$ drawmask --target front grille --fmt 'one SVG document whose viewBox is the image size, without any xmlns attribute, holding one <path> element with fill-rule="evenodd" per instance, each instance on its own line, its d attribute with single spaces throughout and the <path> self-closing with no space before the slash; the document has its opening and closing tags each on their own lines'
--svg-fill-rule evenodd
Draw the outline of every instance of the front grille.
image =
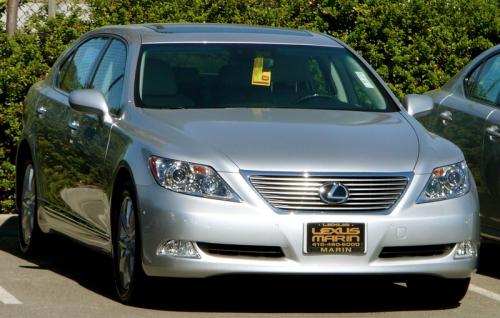
<svg viewBox="0 0 500 318">
<path fill-rule="evenodd" d="M 408 176 L 402 176 L 300 176 L 278 175 L 253 175 L 249 177 L 251 183 L 264 199 L 276 208 L 288 211 L 381 211 L 389 209 L 398 201 L 405 189 L 408 183 Z M 328 204 L 322 201 L 319 195 L 319 189 L 322 185 L 335 182 L 340 183 L 349 189 L 349 197 L 346 202 L 338 204 Z"/>
<path fill-rule="evenodd" d="M 420 257 L 439 256 L 448 254 L 453 248 L 455 244 L 440 244 L 438 245 L 433 245 L 411 246 L 402 246 L 388 247 L 384 247 L 379 256 L 381 258 L 386 258 L 409 257 Z"/>
<path fill-rule="evenodd" d="M 264 246 L 244 245 L 222 244 L 207 243 L 201 242 L 196 243 L 200 249 L 204 252 L 208 254 L 213 254 L 229 256 L 241 256 L 256 257 L 277 258 L 284 257 L 284 254 L 281 248 L 277 246 Z"/>
</svg>

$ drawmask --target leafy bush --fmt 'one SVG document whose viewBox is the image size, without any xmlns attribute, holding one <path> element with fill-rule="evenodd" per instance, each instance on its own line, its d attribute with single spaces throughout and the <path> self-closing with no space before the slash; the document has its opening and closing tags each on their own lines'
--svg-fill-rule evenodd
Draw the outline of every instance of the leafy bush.
<svg viewBox="0 0 500 318">
<path fill-rule="evenodd" d="M 316 30 L 322 26 L 326 26 L 321 17 L 317 16 L 315 6 L 310 5 L 310 1 L 300 0 L 184 0 L 171 1 L 167 0 L 144 0 L 139 2 L 134 0 L 119 0 L 111 1 L 89 0 L 93 16 L 97 25 L 114 24 L 146 23 L 151 22 L 157 23 L 162 22 L 196 22 L 201 23 L 206 22 L 252 24 L 298 28 L 298 27 Z"/>
<path fill-rule="evenodd" d="M 64 49 L 84 32 L 98 26 L 112 24 L 175 22 L 214 22 L 250 24 L 309 29 L 332 34 L 352 46 L 369 61 L 400 98 L 406 93 L 419 93 L 441 86 L 473 57 L 489 47 L 499 43 L 500 22 L 498 1 L 484 0 L 270 0 L 141 0 L 86 0 L 90 8 L 89 20 L 82 20 L 80 12 L 76 10 L 66 17 L 60 16 L 49 20 L 43 15 L 34 17 L 22 32 L 10 39 L 0 32 L 0 212 L 13 211 L 14 165 L 15 148 L 19 134 L 22 102 L 30 85 L 38 80 L 49 68 Z"/>
<path fill-rule="evenodd" d="M 422 93 L 440 86 L 446 82 L 472 58 L 493 45 L 499 43 L 500 27 L 499 2 L 488 0 L 413 0 L 406 1 L 374 0 L 363 1 L 354 0 L 337 0 L 330 6 L 331 1 L 324 1 L 319 5 L 323 19 L 328 22 L 328 30 L 359 51 L 370 63 L 401 99 L 407 93 Z"/>
<path fill-rule="evenodd" d="M 8 38 L 4 34 L 0 34 L 0 40 L 2 44 L 0 47 L 0 99 L 2 103 L 0 110 L 0 208 L 3 210 L 12 208 L 13 204 L 12 195 L 14 175 L 13 156 L 20 128 L 21 102 L 28 86 L 32 83 L 38 80 L 40 75 L 44 71 L 43 58 L 34 37 L 30 35 L 25 35 L 12 39 Z"/>
<path fill-rule="evenodd" d="M 48 21 L 45 16 L 36 16 L 26 27 L 26 32 L 16 34 L 13 38 L 7 37 L 4 33 L 0 33 L 0 212 L 8 212 L 14 209 L 15 151 L 20 131 L 22 103 L 29 87 L 40 79 L 49 69 L 55 60 L 66 47 L 88 29 L 88 25 L 79 19 L 79 15 L 76 11 L 68 17 L 59 16 Z"/>
</svg>

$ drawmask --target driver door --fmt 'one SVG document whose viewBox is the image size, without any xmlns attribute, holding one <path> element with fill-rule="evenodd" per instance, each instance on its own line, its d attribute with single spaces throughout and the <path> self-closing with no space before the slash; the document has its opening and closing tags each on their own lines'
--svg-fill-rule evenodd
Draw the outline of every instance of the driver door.
<svg viewBox="0 0 500 318">
<path fill-rule="evenodd" d="M 110 233 L 108 216 L 109 206 L 109 199 L 106 191 L 109 182 L 112 178 L 112 168 L 107 166 L 106 159 L 111 131 L 114 122 L 119 120 L 118 116 L 122 103 L 123 87 L 127 52 L 125 43 L 120 40 L 112 38 L 109 42 L 97 63 L 94 71 L 90 78 L 88 88 L 99 90 L 106 99 L 109 109 L 110 118 L 100 118 L 96 115 L 86 114 L 70 109 L 70 121 L 76 124 L 72 146 L 73 152 L 77 158 L 80 176 L 71 189 L 67 191 L 67 200 L 71 205 L 73 212 L 79 216 L 94 236 L 94 240 L 102 240 L 103 245 L 109 240 L 108 233 Z"/>
</svg>

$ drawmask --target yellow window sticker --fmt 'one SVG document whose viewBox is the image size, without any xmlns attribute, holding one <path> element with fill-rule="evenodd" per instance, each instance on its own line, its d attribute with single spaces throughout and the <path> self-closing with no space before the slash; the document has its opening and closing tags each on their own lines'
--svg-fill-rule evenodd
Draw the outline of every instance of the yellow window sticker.
<svg viewBox="0 0 500 318">
<path fill-rule="evenodd" d="M 255 57 L 254 59 L 252 77 L 252 85 L 265 86 L 270 86 L 271 80 L 271 72 L 269 71 L 265 71 L 263 70 L 264 64 L 264 58 L 262 57 Z"/>
</svg>

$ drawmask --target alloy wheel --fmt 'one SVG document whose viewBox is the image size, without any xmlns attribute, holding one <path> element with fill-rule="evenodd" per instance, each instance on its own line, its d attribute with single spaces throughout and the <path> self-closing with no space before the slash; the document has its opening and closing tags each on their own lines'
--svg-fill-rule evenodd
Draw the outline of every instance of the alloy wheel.
<svg viewBox="0 0 500 318">
<path fill-rule="evenodd" d="M 136 240 L 135 217 L 133 199 L 129 196 L 125 196 L 122 201 L 119 217 L 118 228 L 118 272 L 120 287 L 124 290 L 128 290 L 132 281 L 135 270 Z"/>
<path fill-rule="evenodd" d="M 35 223 L 36 207 L 36 194 L 35 183 L 34 170 L 31 163 L 26 166 L 23 180 L 23 184 L 22 193 L 20 214 L 21 222 L 21 232 L 23 243 L 28 246 L 31 242 L 31 240 Z"/>
</svg>

